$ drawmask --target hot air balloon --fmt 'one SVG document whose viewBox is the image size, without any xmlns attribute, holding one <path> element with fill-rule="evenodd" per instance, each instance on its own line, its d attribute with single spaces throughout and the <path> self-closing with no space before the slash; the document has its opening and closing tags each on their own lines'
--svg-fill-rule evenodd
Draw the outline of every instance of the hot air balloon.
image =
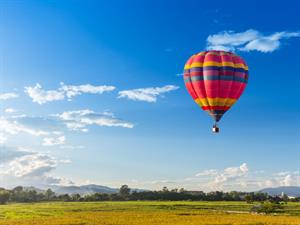
<svg viewBox="0 0 300 225">
<path fill-rule="evenodd" d="M 228 111 L 231 107 L 239 98 L 242 94 L 247 84 L 248 78 L 248 67 L 244 60 L 239 56 L 231 52 L 211 50 L 212 51 L 205 51 L 192 55 L 185 64 L 184 71 L 184 82 L 189 93 L 196 103 L 213 118 L 215 122 L 212 129 L 213 132 L 217 133 L 219 132 L 218 123 L 226 111 Z"/>
</svg>

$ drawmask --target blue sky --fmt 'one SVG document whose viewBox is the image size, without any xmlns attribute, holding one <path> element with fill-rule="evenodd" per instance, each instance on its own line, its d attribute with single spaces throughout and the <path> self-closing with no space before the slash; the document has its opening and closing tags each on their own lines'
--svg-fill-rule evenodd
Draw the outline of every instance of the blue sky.
<svg viewBox="0 0 300 225">
<path fill-rule="evenodd" d="M 112 186 L 118 186 L 125 183 L 133 187 L 159 189 L 165 186 L 200 190 L 256 190 L 267 186 L 300 185 L 299 100 L 298 53 L 300 49 L 300 31 L 298 13 L 299 5 L 293 1 L 282 6 L 281 2 L 265 3 L 256 1 L 243 5 L 219 1 L 210 2 L 186 1 L 20 1 L 0 1 L 0 147 L 0 186 L 10 187 L 19 184 L 26 185 L 75 184 L 94 183 Z M 221 132 L 217 135 L 211 133 L 212 119 L 195 104 L 185 88 L 181 74 L 185 63 L 190 55 L 210 48 L 234 51 L 245 59 L 249 65 L 250 75 L 248 86 L 239 101 L 224 116 L 220 124 Z"/>
</svg>

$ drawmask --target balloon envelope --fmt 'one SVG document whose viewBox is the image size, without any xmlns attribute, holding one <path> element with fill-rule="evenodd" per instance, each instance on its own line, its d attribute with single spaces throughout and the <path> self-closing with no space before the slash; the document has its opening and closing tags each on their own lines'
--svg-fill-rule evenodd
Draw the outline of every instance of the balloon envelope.
<svg viewBox="0 0 300 225">
<path fill-rule="evenodd" d="M 216 51 L 207 51 L 201 52 L 190 57 L 186 63 L 184 69 L 184 81 L 188 91 L 196 103 L 212 117 L 217 123 L 224 114 L 239 98 L 245 89 L 248 79 L 248 66 L 242 58 L 234 53 L 222 51 Z"/>
</svg>

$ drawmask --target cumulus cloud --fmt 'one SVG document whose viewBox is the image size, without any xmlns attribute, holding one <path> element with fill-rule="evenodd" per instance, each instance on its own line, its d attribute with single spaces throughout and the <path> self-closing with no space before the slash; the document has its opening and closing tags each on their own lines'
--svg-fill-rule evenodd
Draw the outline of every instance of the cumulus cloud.
<svg viewBox="0 0 300 225">
<path fill-rule="evenodd" d="M 226 182 L 230 180 L 232 181 L 233 180 L 241 177 L 246 176 L 249 170 L 247 165 L 245 162 L 238 167 L 229 167 L 224 169 L 224 171 L 218 174 L 217 175 L 211 185 L 215 186 L 219 186 Z"/>
<path fill-rule="evenodd" d="M 280 47 L 282 39 L 288 39 L 294 37 L 300 37 L 300 32 L 285 32 L 287 31 L 280 32 L 276 32 L 272 34 L 268 35 L 263 34 L 258 31 L 251 29 L 241 33 L 230 31 L 224 31 L 220 33 L 208 36 L 207 41 L 207 50 L 217 50 L 234 51 L 238 50 L 243 51 L 257 51 L 265 53 L 272 52 L 276 50 Z"/>
<path fill-rule="evenodd" d="M 18 97 L 18 94 L 11 92 L 7 92 L 9 93 L 0 93 L 0 100 L 6 100 L 16 98 Z"/>
<path fill-rule="evenodd" d="M 46 154 L 44 154 L 32 151 L 28 151 L 20 150 L 12 148 L 8 148 L 0 147 L 0 154 L 4 153 L 4 157 L 0 161 L 1 170 L 0 173 L 0 179 L 5 179 L 6 181 L 10 181 L 10 184 L 15 185 L 48 185 L 65 183 L 66 179 L 61 178 L 53 176 L 51 173 L 59 164 L 70 163 L 70 160 L 59 160 Z"/>
<path fill-rule="evenodd" d="M 155 102 L 157 101 L 157 97 L 162 95 L 163 94 L 171 91 L 176 90 L 180 87 L 172 85 L 165 85 L 167 86 L 159 87 L 155 87 L 143 88 L 128 90 L 119 91 L 118 99 L 119 98 L 126 98 L 132 100 L 138 101 Z"/>
<path fill-rule="evenodd" d="M 62 100 L 64 99 L 64 92 L 63 92 L 59 90 L 43 90 L 41 85 L 38 82 L 34 87 L 28 86 L 29 87 L 25 87 L 25 93 L 27 93 L 29 97 L 31 97 L 33 102 L 35 102 L 39 104 L 43 104 L 47 102 Z"/>
<path fill-rule="evenodd" d="M 282 171 L 284 172 L 279 172 L 272 175 L 274 176 L 271 176 L 258 182 L 257 182 L 260 187 L 268 187 L 287 186 L 300 186 L 300 176 L 299 171 Z"/>
<path fill-rule="evenodd" d="M 244 163 L 239 166 L 235 167 L 229 167 L 222 170 L 218 170 L 212 169 L 203 171 L 197 174 L 196 174 L 195 178 L 191 178 L 187 181 L 194 182 L 199 182 L 201 187 L 207 187 L 211 190 L 235 190 L 256 191 L 267 187 L 290 186 L 300 186 L 300 175 L 299 171 L 285 171 L 279 172 L 272 174 L 268 174 L 264 171 L 255 171 L 251 172 L 247 164 Z M 201 180 L 197 179 L 197 177 L 206 178 Z"/>
<path fill-rule="evenodd" d="M 215 190 L 227 191 L 231 191 L 235 190 L 242 191 L 258 191 L 262 189 L 267 187 L 290 186 L 300 186 L 300 171 L 287 171 L 279 172 L 272 174 L 260 171 L 257 173 L 258 170 L 251 171 L 246 163 L 243 163 L 239 166 L 235 166 L 229 167 L 222 169 L 209 169 L 198 172 L 194 176 L 185 178 L 171 179 L 165 179 L 150 181 L 152 180 L 141 181 L 127 182 L 131 187 L 145 188 L 160 189 L 165 186 L 169 188 L 175 188 L 182 187 L 188 190 L 217 191 Z"/>
<path fill-rule="evenodd" d="M 62 112 L 64 113 L 61 114 L 56 115 L 60 120 L 64 122 L 67 127 L 71 130 L 78 130 L 83 132 L 87 132 L 88 130 L 87 126 L 94 125 L 112 127 L 114 127 L 133 128 L 134 126 L 132 123 L 121 120 L 115 117 L 113 113 L 107 112 L 100 113 L 87 109 L 83 110 L 71 111 Z"/>
<path fill-rule="evenodd" d="M 49 172 L 54 169 L 57 165 L 57 161 L 53 158 L 43 154 L 37 153 L 33 153 L 31 154 L 16 158 L 8 163 L 9 167 L 8 171 L 6 172 L 18 177 L 33 176 L 33 177 L 42 175 Z"/>
<path fill-rule="evenodd" d="M 114 90 L 116 88 L 113 86 L 108 86 L 104 85 L 100 86 L 94 86 L 90 84 L 78 85 L 79 86 L 73 85 L 65 85 L 64 83 L 60 83 L 60 87 L 58 89 L 54 90 L 44 90 L 38 82 L 35 86 L 31 86 L 25 87 L 25 93 L 29 95 L 28 96 L 32 98 L 32 101 L 38 103 L 38 104 L 42 104 L 53 101 L 57 101 L 62 100 L 66 98 L 70 100 L 74 97 L 83 93 L 97 94 L 101 94 L 105 92 L 109 92 Z"/>
<path fill-rule="evenodd" d="M 60 136 L 58 137 L 47 137 L 43 138 L 43 144 L 41 145 L 48 146 L 53 146 L 60 145 L 64 145 L 66 140 L 65 136 Z"/>
</svg>

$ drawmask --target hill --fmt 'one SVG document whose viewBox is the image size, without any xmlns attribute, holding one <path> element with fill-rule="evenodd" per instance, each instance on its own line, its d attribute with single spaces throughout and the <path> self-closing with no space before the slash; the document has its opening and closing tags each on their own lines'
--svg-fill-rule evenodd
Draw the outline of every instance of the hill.
<svg viewBox="0 0 300 225">
<path fill-rule="evenodd" d="M 282 187 L 270 188 L 265 188 L 259 191 L 262 192 L 263 192 L 273 196 L 277 195 L 281 195 L 282 192 L 288 195 L 288 196 L 299 197 L 300 197 L 300 187 L 296 186 L 280 186 Z"/>
<path fill-rule="evenodd" d="M 97 192 L 104 193 L 116 193 L 120 190 L 117 188 L 112 188 L 105 186 L 98 185 L 92 184 L 88 184 L 90 185 L 72 186 L 51 186 L 51 188 L 55 193 L 60 194 L 78 194 L 83 195 L 97 193 Z"/>
</svg>

